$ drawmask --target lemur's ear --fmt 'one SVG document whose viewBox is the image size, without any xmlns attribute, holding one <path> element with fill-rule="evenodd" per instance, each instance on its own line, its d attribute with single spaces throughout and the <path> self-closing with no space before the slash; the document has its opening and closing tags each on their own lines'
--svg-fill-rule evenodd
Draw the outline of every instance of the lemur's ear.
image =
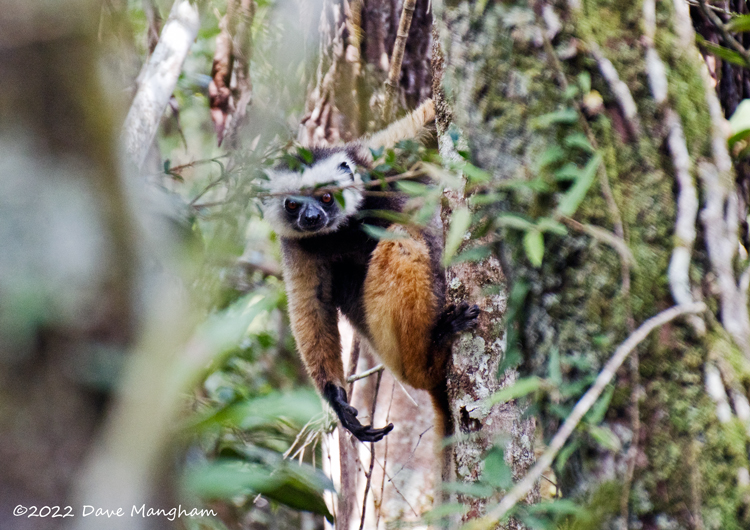
<svg viewBox="0 0 750 530">
<path fill-rule="evenodd" d="M 338 169 L 345 173 L 348 173 L 351 179 L 352 178 L 353 180 L 353 172 L 352 168 L 348 162 L 341 162 L 343 163 L 339 164 Z"/>
</svg>

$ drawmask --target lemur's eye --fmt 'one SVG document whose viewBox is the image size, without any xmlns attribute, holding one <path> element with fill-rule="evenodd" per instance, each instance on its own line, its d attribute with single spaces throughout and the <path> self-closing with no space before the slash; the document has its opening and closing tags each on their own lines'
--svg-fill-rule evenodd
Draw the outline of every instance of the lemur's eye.
<svg viewBox="0 0 750 530">
<path fill-rule="evenodd" d="M 298 202 L 291 199 L 286 199 L 284 203 L 284 205 L 287 211 L 292 212 L 296 211 L 299 207 L 299 203 Z"/>
<path fill-rule="evenodd" d="M 325 204 L 329 204 L 333 201 L 333 197 L 331 193 L 326 193 L 321 196 L 320 200 Z"/>
<path fill-rule="evenodd" d="M 341 170 L 345 172 L 351 173 L 351 169 L 349 165 L 345 162 L 343 162 L 337 167 Z"/>
</svg>

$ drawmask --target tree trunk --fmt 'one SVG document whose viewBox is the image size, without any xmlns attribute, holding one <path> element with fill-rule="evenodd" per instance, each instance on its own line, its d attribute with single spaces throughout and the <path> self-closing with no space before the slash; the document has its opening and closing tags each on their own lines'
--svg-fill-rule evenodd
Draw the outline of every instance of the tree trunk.
<svg viewBox="0 0 750 530">
<path fill-rule="evenodd" d="M 452 2 L 442 13 L 446 59 L 445 87 L 454 107 L 455 121 L 470 145 L 472 163 L 493 173 L 494 185 L 507 185 L 498 208 L 477 209 L 477 214 L 491 220 L 512 212 L 531 224 L 524 229 L 502 229 L 501 256 L 511 287 L 509 341 L 504 366 L 519 365 L 523 375 L 537 375 L 549 384 L 534 403 L 539 424 L 547 441 L 615 349 L 642 322 L 674 304 L 704 299 L 712 314 L 666 324 L 642 343 L 608 391 L 576 430 L 558 459 L 555 474 L 560 494 L 588 507 L 588 528 L 748 528 L 750 518 L 745 491 L 748 480 L 748 423 L 744 411 L 748 377 L 746 289 L 735 273 L 743 263 L 736 255 L 738 214 L 718 102 L 702 68 L 686 4 L 681 1 L 629 3 L 571 2 L 488 3 Z M 566 225 L 567 231 L 545 229 L 549 220 Z M 698 223 L 697 188 L 701 191 L 703 210 Z M 588 168 L 589 190 L 581 183 Z M 584 200 L 570 199 L 583 188 Z M 539 238 L 544 259 L 538 264 Z"/>
</svg>

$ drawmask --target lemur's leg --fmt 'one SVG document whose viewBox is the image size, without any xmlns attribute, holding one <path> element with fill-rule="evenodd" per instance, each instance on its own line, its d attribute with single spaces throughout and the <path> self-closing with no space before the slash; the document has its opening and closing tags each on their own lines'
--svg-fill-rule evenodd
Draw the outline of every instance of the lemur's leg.
<svg viewBox="0 0 750 530">
<path fill-rule="evenodd" d="M 430 389 L 438 385 L 445 376 L 445 352 L 431 348 L 431 331 L 439 310 L 428 246 L 419 236 L 411 237 L 403 227 L 391 228 L 392 233 L 403 236 L 396 239 L 385 239 L 379 242 L 371 257 L 365 281 L 364 294 L 367 327 L 374 346 L 379 356 L 394 374 L 416 388 Z"/>
<path fill-rule="evenodd" d="M 357 419 L 357 410 L 349 405 L 344 387 L 345 381 L 341 353 L 337 311 L 331 298 L 331 278 L 330 269 L 304 255 L 291 241 L 282 245 L 289 310 L 292 330 L 304 363 L 319 392 L 326 398 L 337 415 L 343 426 L 361 441 L 378 441 L 394 427 L 389 425 L 381 429 L 373 429 L 370 424 L 363 426 Z"/>
</svg>

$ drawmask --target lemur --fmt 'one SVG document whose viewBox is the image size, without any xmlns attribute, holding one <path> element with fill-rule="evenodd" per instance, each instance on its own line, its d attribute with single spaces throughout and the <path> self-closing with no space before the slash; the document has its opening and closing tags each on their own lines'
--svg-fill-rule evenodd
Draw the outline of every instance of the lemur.
<svg viewBox="0 0 750 530">
<path fill-rule="evenodd" d="M 361 171 L 372 169 L 373 159 L 370 149 L 393 146 L 402 139 L 415 138 L 434 117 L 434 103 L 428 99 L 418 109 L 367 140 L 348 143 L 339 147 L 312 148 L 313 161 L 298 172 L 280 165 L 270 172 L 269 197 L 265 202 L 264 212 L 280 239 L 292 331 L 306 367 L 317 388 L 336 413 L 342 425 L 363 442 L 377 442 L 393 429 L 393 423 L 381 428 L 361 424 L 357 418 L 357 410 L 348 404 L 337 321 L 339 310 L 367 342 L 396 377 L 416 388 L 427 390 L 431 395 L 436 413 L 436 427 L 441 437 L 452 433 L 446 390 L 446 369 L 451 343 L 457 333 L 473 326 L 479 313 L 478 307 L 466 305 L 445 307 L 445 275 L 441 262 L 443 246 L 442 228 L 438 215 L 427 227 L 419 228 L 398 224 L 367 214 L 375 210 L 402 212 L 407 198 L 402 193 L 368 194 L 364 189 Z M 375 239 L 362 230 L 364 222 L 392 232 L 393 238 Z M 343 205 L 336 200 L 337 189 L 343 194 Z"/>
</svg>

